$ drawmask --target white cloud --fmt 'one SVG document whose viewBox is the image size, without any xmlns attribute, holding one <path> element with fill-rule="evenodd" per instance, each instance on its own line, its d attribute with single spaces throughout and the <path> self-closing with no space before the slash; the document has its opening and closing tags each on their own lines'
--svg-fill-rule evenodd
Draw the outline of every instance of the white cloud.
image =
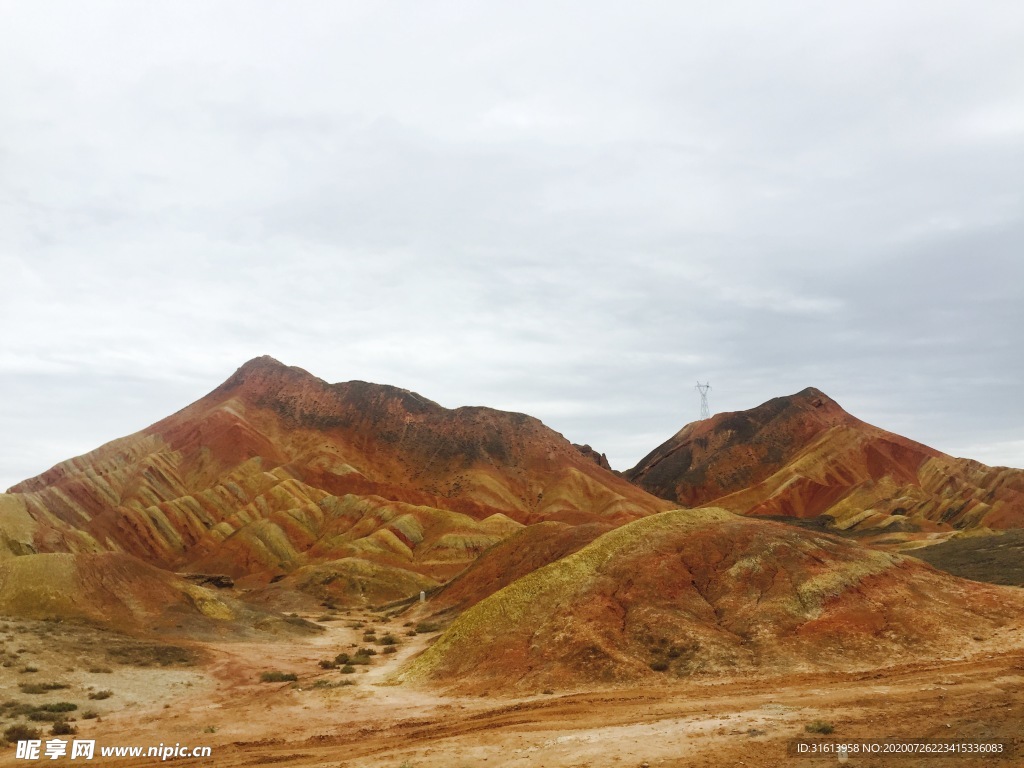
<svg viewBox="0 0 1024 768">
<path fill-rule="evenodd" d="M 812 384 L 927 443 L 984 446 L 993 424 L 1024 432 L 1015 386 L 1024 372 L 1013 330 L 1022 326 L 1020 249 L 1024 241 L 1020 114 L 1024 9 L 1008 4 L 979 11 L 956 2 L 827 6 L 798 2 L 717 5 L 576 3 L 362 5 L 310 2 L 301 6 L 166 2 L 12 4 L 0 34 L 0 262 L 4 291 L 0 312 L 0 387 L 25 415 L 3 412 L 7 444 L 45 446 L 0 464 L 0 476 L 32 473 L 82 448 L 143 426 L 210 389 L 246 359 L 265 352 L 331 380 L 361 378 L 412 388 L 446 405 L 494 404 L 529 412 L 628 465 L 696 414 L 691 381 L 712 379 L 716 409 L 741 409 Z M 1015 457 L 1011 434 L 989 455 Z"/>
</svg>

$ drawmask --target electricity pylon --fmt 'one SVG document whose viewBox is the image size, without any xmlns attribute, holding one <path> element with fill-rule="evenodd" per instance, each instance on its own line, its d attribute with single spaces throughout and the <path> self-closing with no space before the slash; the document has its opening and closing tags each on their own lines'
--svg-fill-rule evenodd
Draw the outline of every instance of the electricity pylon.
<svg viewBox="0 0 1024 768">
<path fill-rule="evenodd" d="M 710 418 L 710 412 L 707 393 L 711 388 L 710 383 L 700 384 L 699 379 L 695 388 L 699 391 L 701 400 L 700 411 L 700 419 L 706 419 Z"/>
</svg>

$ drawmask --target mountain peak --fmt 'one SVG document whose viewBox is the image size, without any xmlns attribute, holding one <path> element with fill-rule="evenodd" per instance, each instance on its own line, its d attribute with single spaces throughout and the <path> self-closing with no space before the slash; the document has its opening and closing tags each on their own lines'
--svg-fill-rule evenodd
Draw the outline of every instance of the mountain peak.
<svg viewBox="0 0 1024 768">
<path fill-rule="evenodd" d="M 848 413 L 835 401 L 816 387 L 807 387 L 797 393 L 771 399 L 749 410 L 718 413 L 708 419 L 689 424 L 626 473 L 627 478 L 657 495 L 691 505 L 704 503 L 761 480 L 791 458 L 819 434 L 838 426 L 867 426 Z"/>
<path fill-rule="evenodd" d="M 311 378 L 318 378 L 305 370 L 295 366 L 289 366 L 268 355 L 263 355 L 251 359 L 240 366 L 228 380 L 256 375 L 276 375 L 285 374 L 300 375 Z"/>
<path fill-rule="evenodd" d="M 238 371 L 244 371 L 260 369 L 282 369 L 290 367 L 269 355 L 262 355 L 249 360 L 239 367 Z"/>
<path fill-rule="evenodd" d="M 773 418 L 786 411 L 793 408 L 810 409 L 821 409 L 822 413 L 842 414 L 853 419 L 836 401 L 821 390 L 813 386 L 809 386 L 793 394 L 777 397 L 767 401 L 756 407 L 739 413 L 748 414 L 753 418 L 760 417 Z"/>
<path fill-rule="evenodd" d="M 858 420 L 817 388 L 809 387 L 795 394 L 772 399 L 748 411 L 716 414 L 713 418 L 689 424 L 626 473 L 627 478 L 656 495 L 688 506 L 719 505 L 744 514 L 804 518 L 829 517 L 842 530 L 884 529 L 888 534 L 918 534 L 954 528 L 1009 527 L 1024 513 L 1024 496 L 1012 475 L 1000 477 L 987 468 L 981 471 L 929 447 Z"/>
</svg>

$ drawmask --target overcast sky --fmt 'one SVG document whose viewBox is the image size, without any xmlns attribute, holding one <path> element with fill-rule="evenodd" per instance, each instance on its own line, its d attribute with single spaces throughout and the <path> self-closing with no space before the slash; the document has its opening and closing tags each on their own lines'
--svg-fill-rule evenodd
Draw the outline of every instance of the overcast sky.
<svg viewBox="0 0 1024 768">
<path fill-rule="evenodd" d="M 449 407 L 473 404 L 531 413 L 575 442 L 589 442 L 623 470 L 699 414 L 696 380 L 710 381 L 712 411 L 744 409 L 813 384 L 866 420 L 947 451 L 992 463 L 1024 467 L 1024 346 L 1024 4 L 1017 2 L 501 2 L 64 2 L 0 1 L 0 489 L 161 418 L 208 392 L 248 359 L 265 353 L 331 381 L 362 379 L 410 388 Z"/>
</svg>

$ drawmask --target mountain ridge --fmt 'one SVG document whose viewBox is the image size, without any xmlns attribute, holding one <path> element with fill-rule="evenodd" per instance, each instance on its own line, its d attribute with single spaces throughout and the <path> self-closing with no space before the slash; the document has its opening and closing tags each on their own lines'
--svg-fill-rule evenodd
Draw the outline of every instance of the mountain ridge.
<svg viewBox="0 0 1024 768">
<path fill-rule="evenodd" d="M 812 386 L 793 395 L 775 398 L 747 411 L 724 413 L 685 426 L 623 475 L 654 494 L 689 507 L 713 503 L 744 514 L 799 519 L 828 516 L 842 529 L 935 533 L 959 530 L 1016 528 L 1024 526 L 1024 470 L 988 467 L 972 460 L 954 458 L 928 446 L 859 420 L 822 392 Z"/>
<path fill-rule="evenodd" d="M 347 558 L 362 559 L 402 576 L 403 584 L 419 578 L 446 581 L 487 548 L 520 527 L 543 520 L 619 523 L 671 507 L 604 468 L 534 417 L 476 406 L 448 409 L 407 389 L 358 381 L 331 384 L 303 370 L 263 356 L 247 362 L 207 395 L 144 429 L 59 464 L 14 486 L 11 493 L 0 497 L 18 530 L 0 535 L 0 558 L 35 552 L 127 552 L 171 570 L 214 570 L 240 578 L 259 573 L 264 580 L 321 563 Z"/>
</svg>

